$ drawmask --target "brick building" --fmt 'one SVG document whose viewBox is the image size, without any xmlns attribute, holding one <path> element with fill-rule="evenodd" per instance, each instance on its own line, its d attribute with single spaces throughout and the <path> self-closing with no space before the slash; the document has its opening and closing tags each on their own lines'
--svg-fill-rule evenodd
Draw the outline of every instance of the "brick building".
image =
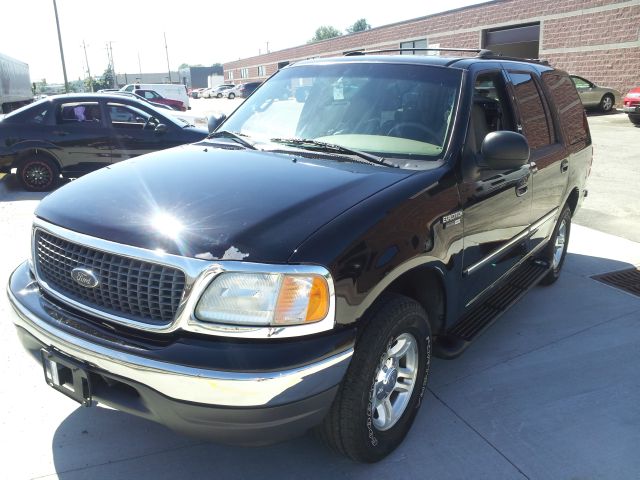
<svg viewBox="0 0 640 480">
<path fill-rule="evenodd" d="M 640 0 L 497 0 L 490 2 L 379 27 L 366 31 L 230 62 L 224 65 L 224 79 L 229 82 L 240 83 L 265 79 L 279 68 L 296 61 L 318 57 L 339 56 L 348 51 L 367 49 L 443 47 L 470 48 L 486 48 L 505 55 L 548 60 L 553 66 L 587 78 L 600 85 L 612 87 L 624 92 L 640 84 Z"/>
</svg>

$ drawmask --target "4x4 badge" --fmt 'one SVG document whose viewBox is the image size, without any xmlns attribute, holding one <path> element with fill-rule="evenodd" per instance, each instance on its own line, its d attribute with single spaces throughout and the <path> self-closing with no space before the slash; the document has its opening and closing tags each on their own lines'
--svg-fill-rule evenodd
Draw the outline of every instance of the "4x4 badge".
<svg viewBox="0 0 640 480">
<path fill-rule="evenodd" d="M 100 282 L 98 278 L 92 270 L 85 268 L 75 268 L 71 270 L 71 276 L 74 281 L 80 285 L 87 288 L 94 288 L 98 286 Z"/>
</svg>

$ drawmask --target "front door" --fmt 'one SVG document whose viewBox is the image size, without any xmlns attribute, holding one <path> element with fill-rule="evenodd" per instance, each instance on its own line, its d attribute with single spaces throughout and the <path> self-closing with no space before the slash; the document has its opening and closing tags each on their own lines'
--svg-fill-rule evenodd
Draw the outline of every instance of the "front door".
<svg viewBox="0 0 640 480">
<path fill-rule="evenodd" d="M 113 161 L 116 162 L 172 146 L 166 140 L 166 135 L 155 131 L 160 120 L 152 115 L 153 113 L 131 105 L 110 100 L 106 105 L 106 109 L 111 137 Z"/>
<path fill-rule="evenodd" d="M 493 70 L 479 72 L 474 79 L 474 92 L 469 129 L 463 157 L 462 180 L 460 191 L 463 208 L 464 242 L 463 267 L 463 307 L 468 306 L 520 261 L 529 251 L 528 233 L 531 220 L 532 197 L 530 168 L 528 164 L 516 169 L 502 170 L 489 169 L 483 161 L 481 150 L 482 141 L 489 132 L 500 130 L 516 130 L 515 116 L 509 96 L 504 72 L 498 67 Z"/>
</svg>

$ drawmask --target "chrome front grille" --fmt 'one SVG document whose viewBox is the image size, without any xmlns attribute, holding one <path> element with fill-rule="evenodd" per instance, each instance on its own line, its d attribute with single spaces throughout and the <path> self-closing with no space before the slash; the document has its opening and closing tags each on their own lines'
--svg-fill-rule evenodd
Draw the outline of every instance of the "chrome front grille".
<svg viewBox="0 0 640 480">
<path fill-rule="evenodd" d="M 174 319 L 185 288 L 185 274 L 180 269 L 111 253 L 78 244 L 37 229 L 35 233 L 35 249 L 34 256 L 38 277 L 44 281 L 49 289 L 80 304 L 108 315 L 157 326 L 170 324 Z M 93 288 L 83 286 L 72 278 L 71 271 L 77 268 L 83 268 L 92 271 L 99 283 Z"/>
</svg>

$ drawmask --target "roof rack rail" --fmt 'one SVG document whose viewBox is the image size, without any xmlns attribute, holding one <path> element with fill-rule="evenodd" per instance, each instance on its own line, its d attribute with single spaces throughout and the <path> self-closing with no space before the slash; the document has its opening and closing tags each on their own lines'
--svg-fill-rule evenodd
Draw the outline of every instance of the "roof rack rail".
<svg viewBox="0 0 640 480">
<path fill-rule="evenodd" d="M 534 63 L 538 63 L 544 65 L 549 65 L 549 61 L 542 59 L 526 58 L 518 57 L 506 56 L 488 51 L 490 53 L 483 55 L 478 55 L 478 57 L 486 59 L 506 60 L 515 61 Z"/>
<path fill-rule="evenodd" d="M 348 51 L 344 53 L 344 56 L 356 56 L 381 53 L 401 52 L 413 52 L 428 51 L 461 52 L 476 53 L 476 56 L 482 58 L 486 55 L 494 55 L 492 51 L 485 49 L 454 48 L 453 48 L 393 48 L 389 49 L 368 50 L 364 51 L 360 50 Z"/>
<path fill-rule="evenodd" d="M 537 63 L 545 65 L 549 65 L 548 60 L 505 56 L 487 49 L 452 48 L 394 48 L 390 49 L 362 50 L 346 51 L 343 56 L 361 56 L 369 54 L 400 52 L 418 52 L 427 51 L 461 52 L 476 53 L 475 58 L 489 59 L 508 60 L 526 62 Z"/>
</svg>

